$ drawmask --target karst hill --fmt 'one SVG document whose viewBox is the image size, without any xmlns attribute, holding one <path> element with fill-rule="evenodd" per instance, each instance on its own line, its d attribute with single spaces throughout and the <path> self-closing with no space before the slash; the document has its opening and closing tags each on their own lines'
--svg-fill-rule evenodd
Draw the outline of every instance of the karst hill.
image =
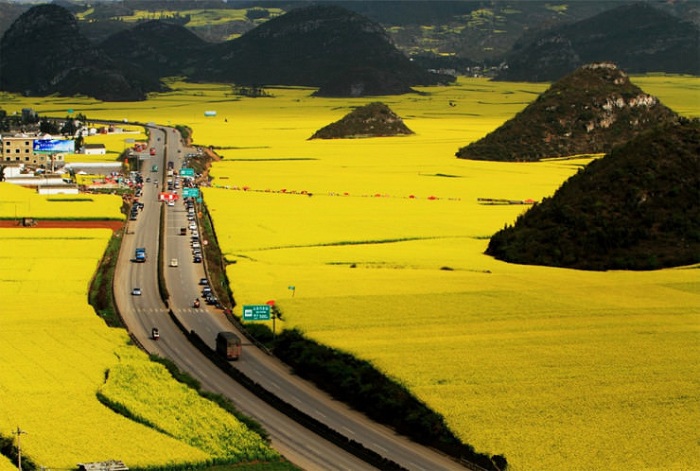
<svg viewBox="0 0 700 471">
<path fill-rule="evenodd" d="M 159 80 L 163 77 L 189 75 L 198 65 L 200 55 L 206 52 L 210 45 L 182 26 L 158 20 L 153 20 L 139 23 L 131 29 L 119 32 L 110 36 L 100 44 L 100 48 L 110 57 L 127 68 L 135 68 Z"/>
<path fill-rule="evenodd" d="M 148 21 L 109 37 L 96 46 L 80 34 L 75 17 L 66 8 L 54 4 L 33 6 L 20 16 L 5 33 L 0 43 L 0 90 L 37 96 L 56 94 L 68 96 L 81 94 L 107 101 L 129 101 L 145 99 L 147 92 L 165 90 L 162 79 L 175 76 L 195 81 L 230 83 L 249 86 L 284 85 L 316 87 L 318 95 L 343 97 L 404 94 L 412 91 L 412 86 L 454 82 L 454 77 L 429 72 L 413 62 L 393 45 L 382 26 L 361 15 L 338 6 L 316 5 L 298 7 L 255 28 L 238 38 L 216 44 L 203 41 L 181 25 L 158 21 Z"/>
<path fill-rule="evenodd" d="M 459 149 L 455 156 L 466 159 L 501 161 L 537 161 L 542 159 L 585 154 L 596 154 L 609 152 L 615 146 L 626 142 L 648 129 L 677 119 L 677 115 L 656 98 L 643 92 L 640 88 L 631 83 L 627 75 L 613 63 L 596 63 L 583 66 L 555 83 L 522 111 L 485 137 Z"/>
<path fill-rule="evenodd" d="M 404 123 L 402 119 L 397 115 L 385 104 L 378 102 L 374 102 L 357 108 L 339 120 L 316 131 L 310 139 L 329 139 L 375 137 L 381 137 L 409 135 L 414 133 Z"/>
<path fill-rule="evenodd" d="M 105 101 L 126 101 L 143 100 L 148 92 L 162 89 L 159 80 L 147 76 L 138 69 L 123 69 L 112 59 L 80 34 L 76 19 L 68 10 L 53 4 L 37 5 L 23 13 L 4 34 L 0 43 L 0 90 L 36 96 L 43 96 L 55 93 L 66 96 L 83 94 Z"/>
<path fill-rule="evenodd" d="M 297 8 L 264 23 L 237 39 L 213 46 L 212 53 L 204 59 L 202 66 L 192 75 L 195 80 L 231 81 L 244 84 L 278 84 L 320 87 L 319 94 L 326 96 L 359 96 L 406 93 L 414 85 L 429 85 L 446 82 L 454 78 L 430 73 L 412 62 L 392 44 L 382 26 L 363 16 L 338 6 L 321 4 Z"/>
<path fill-rule="evenodd" d="M 647 131 L 595 161 L 565 182 L 553 196 L 545 199 L 518 218 L 513 226 L 507 226 L 492 237 L 486 253 L 507 262 L 593 270 L 627 269 L 632 270 L 648 270 L 700 263 L 700 121 L 682 118 Z"/>
<path fill-rule="evenodd" d="M 651 2 L 637 2 L 630 4 L 623 4 L 584 19 L 523 36 L 515 43 L 504 59 L 508 67 L 501 68 L 494 80 L 513 81 L 554 82 L 584 64 L 603 61 L 613 62 L 628 73 L 635 74 L 663 71 L 669 73 L 698 75 L 700 70 L 700 28 L 686 17 L 678 17 L 660 9 Z"/>
</svg>

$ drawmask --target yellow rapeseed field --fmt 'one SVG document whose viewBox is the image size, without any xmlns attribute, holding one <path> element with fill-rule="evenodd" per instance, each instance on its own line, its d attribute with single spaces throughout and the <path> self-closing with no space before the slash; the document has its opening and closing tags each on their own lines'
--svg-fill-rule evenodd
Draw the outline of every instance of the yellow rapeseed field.
<svg viewBox="0 0 700 471">
<path fill-rule="evenodd" d="M 314 99 L 308 89 L 269 88 L 272 98 L 239 99 L 225 85 L 173 84 L 175 90 L 144 103 L 104 104 L 88 101 L 70 106 L 92 118 L 118 118 L 192 126 L 196 144 L 216 146 L 223 160 L 213 166 L 213 187 L 204 191 L 229 268 L 231 287 L 239 305 L 275 300 L 283 313 L 285 327 L 299 327 L 311 337 L 369 360 L 408 387 L 445 418 L 457 435 L 480 451 L 504 454 L 515 470 L 660 469 L 700 469 L 696 425 L 700 419 L 698 320 L 700 316 L 700 282 L 695 268 L 642 272 L 588 272 L 506 264 L 482 255 L 491 234 L 516 218 L 527 206 L 484 206 L 477 198 L 542 199 L 595 156 L 535 163 L 472 162 L 455 159 L 454 151 L 501 125 L 547 88 L 546 84 L 491 83 L 483 79 L 461 79 L 456 86 L 421 89 L 425 94 L 365 99 Z M 368 101 L 383 101 L 417 134 L 399 138 L 308 141 L 313 132 Z M 697 78 L 649 76 L 632 80 L 685 116 L 700 117 Z M 56 107 L 55 103 L 16 98 L 17 107 Z M 205 110 L 217 110 L 217 117 L 204 117 Z"/>
<path fill-rule="evenodd" d="M 34 189 L 30 189 L 6 182 L 0 182 L 0 219 L 16 219 L 26 217 L 42 219 L 103 219 L 122 220 L 126 218 L 120 210 L 121 206 L 121 197 L 114 195 L 87 194 L 81 195 L 39 195 Z"/>
<path fill-rule="evenodd" d="M 108 380 L 99 392 L 113 402 L 123 405 L 134 415 L 151 424 L 169 435 L 208 453 L 215 458 L 236 458 L 241 461 L 279 459 L 279 455 L 268 447 L 257 434 L 253 433 L 233 416 L 224 411 L 217 405 L 200 397 L 198 393 L 183 384 L 174 385 L 170 374 L 163 365 L 149 361 L 145 354 L 133 348 L 125 348 L 118 352 L 121 362 L 109 370 Z"/>
<path fill-rule="evenodd" d="M 106 154 L 79 154 L 81 153 L 70 154 L 66 156 L 66 162 L 115 162 L 123 152 L 134 145 L 134 141 L 141 142 L 146 142 L 148 138 L 144 131 L 144 127 L 129 125 L 121 125 L 116 128 L 114 132 L 104 134 L 100 133 L 84 136 L 84 144 L 103 144 L 106 149 Z M 88 123 L 90 127 L 99 128 L 105 126 L 102 124 L 96 124 Z"/>
<path fill-rule="evenodd" d="M 276 301 L 288 326 L 300 327 L 311 337 L 368 359 L 407 386 L 444 417 L 461 438 L 482 451 L 505 454 L 515 469 L 692 469 L 700 467 L 695 430 L 700 414 L 697 322 L 700 311 L 700 286 L 695 268 L 648 273 L 592 273 L 536 267 L 511 266 L 482 255 L 489 235 L 516 218 L 524 206 L 482 206 L 476 198 L 541 199 L 587 162 L 587 158 L 526 164 L 467 162 L 452 157 L 458 146 L 484 134 L 524 106 L 528 96 L 497 94 L 498 86 L 479 84 L 483 88 L 442 89 L 426 97 L 387 98 L 388 103 L 417 134 L 409 137 L 306 142 L 315 129 L 344 116 L 357 102 L 311 99 L 301 91 L 291 92 L 304 111 L 272 99 L 257 106 L 259 116 L 241 104 L 240 116 L 212 122 L 207 139 L 220 145 L 224 160 L 213 167 L 214 187 L 204 192 L 230 265 L 228 271 L 238 305 Z M 445 104 L 448 98 L 458 103 L 450 110 Z M 698 105 L 683 114 L 698 115 Z M 498 111 L 490 116 L 486 101 Z"/>
<path fill-rule="evenodd" d="M 122 329 L 109 329 L 87 304 L 88 283 L 111 235 L 110 230 L 38 229 L 0 229 L 0 239 L 6 249 L 0 255 L 0 296 L 3 302 L 0 317 L 0 411 L 0 433 L 8 437 L 18 426 L 27 433 L 22 439 L 22 451 L 37 464 L 52 468 L 70 468 L 81 462 L 121 458 L 130 465 L 142 466 L 178 462 L 202 462 L 210 457 L 207 453 L 145 426 L 137 424 L 109 410 L 97 400 L 96 393 L 104 381 L 105 371 L 117 363 L 116 349 L 127 345 L 128 337 Z"/>
<path fill-rule="evenodd" d="M 86 303 L 88 284 L 111 234 L 110 230 L 38 229 L 0 229 L 0 238 L 7 249 L 0 256 L 0 296 L 3 300 L 0 315 L 0 422 L 0 435 L 9 436 L 19 427 L 27 433 L 22 439 L 23 454 L 42 467 L 71 469 L 80 462 L 120 459 L 130 466 L 160 466 L 207 463 L 216 458 L 252 461 L 278 458 L 277 454 L 235 418 L 173 379 L 162 365 L 150 362 L 144 353 L 128 344 L 129 338 L 123 330 L 108 328 Z M 97 399 L 98 392 L 152 426 L 141 425 L 110 410 Z"/>
<path fill-rule="evenodd" d="M 0 471 L 13 471 L 17 470 L 17 464 L 12 462 L 4 456 L 0 456 Z"/>
</svg>

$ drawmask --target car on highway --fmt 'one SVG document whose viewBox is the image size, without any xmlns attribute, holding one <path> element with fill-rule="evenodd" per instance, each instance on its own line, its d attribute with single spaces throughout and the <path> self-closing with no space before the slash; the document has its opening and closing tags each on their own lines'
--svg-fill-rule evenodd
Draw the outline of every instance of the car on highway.
<svg viewBox="0 0 700 471">
<path fill-rule="evenodd" d="M 142 293 L 141 289 L 137 287 L 132 289 L 131 294 L 135 296 L 140 296 Z"/>
</svg>

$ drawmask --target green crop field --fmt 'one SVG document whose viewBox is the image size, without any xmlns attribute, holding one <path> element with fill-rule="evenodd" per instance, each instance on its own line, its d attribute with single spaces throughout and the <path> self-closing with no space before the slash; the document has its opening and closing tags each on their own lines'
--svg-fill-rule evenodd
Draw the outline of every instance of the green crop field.
<svg viewBox="0 0 700 471">
<path fill-rule="evenodd" d="M 504 454 L 515 470 L 654 469 L 699 469 L 696 425 L 700 419 L 698 320 L 700 316 L 700 278 L 696 267 L 647 272 L 588 272 L 505 264 L 483 255 L 489 236 L 527 209 L 527 205 L 481 205 L 477 198 L 541 200 L 596 155 L 534 163 L 471 162 L 454 158 L 455 151 L 509 119 L 548 87 L 544 84 L 494 83 L 479 79 L 461 79 L 457 86 L 421 89 L 423 94 L 367 99 L 313 98 L 309 89 L 269 88 L 272 98 L 240 99 L 227 86 L 173 83 L 174 92 L 151 97 L 146 103 L 77 103 L 69 106 L 91 118 L 113 118 L 192 126 L 196 144 L 214 146 L 223 160 L 214 165 L 212 187 L 203 190 L 226 259 L 232 288 L 238 305 L 275 301 L 284 315 L 277 327 L 299 327 L 313 338 L 369 360 L 410 389 L 444 417 L 459 436 L 479 451 Z M 318 141 L 306 140 L 317 130 L 369 101 L 383 101 L 417 134 L 405 137 Z M 699 79 L 687 77 L 651 76 L 632 78 L 644 90 L 687 117 L 700 117 Z M 15 98 L 9 106 L 49 109 L 59 106 L 50 99 Z M 206 110 L 216 110 L 216 117 L 205 117 Z"/>
</svg>

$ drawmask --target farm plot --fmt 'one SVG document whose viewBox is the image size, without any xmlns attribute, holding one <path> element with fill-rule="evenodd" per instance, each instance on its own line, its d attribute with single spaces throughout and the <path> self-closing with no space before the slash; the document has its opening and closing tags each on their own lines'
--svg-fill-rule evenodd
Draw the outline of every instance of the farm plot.
<svg viewBox="0 0 700 471">
<path fill-rule="evenodd" d="M 18 229 L 0 229 L 3 247 L 13 247 L 0 253 L 0 293 L 3 308 L 0 314 L 0 424 L 0 434 L 8 437 L 17 426 L 28 433 L 22 440 L 23 454 L 43 467 L 71 469 L 81 462 L 121 459 L 131 467 L 208 464 L 214 457 L 237 461 L 266 460 L 278 456 L 262 440 L 220 409 L 174 381 L 161 365 L 151 364 L 139 350 L 129 344 L 129 338 L 123 330 L 108 328 L 86 302 L 89 281 L 111 235 L 107 229 L 36 229 L 30 231 Z M 135 422 L 105 407 L 97 398 L 98 391 L 129 410 L 131 415 L 145 418 L 149 426 Z M 149 406 L 162 413 L 156 415 L 147 413 Z M 172 429 L 175 416 L 181 425 L 179 429 Z"/>
<path fill-rule="evenodd" d="M 213 167 L 214 187 L 204 191 L 225 256 L 234 294 L 239 305 L 275 301 L 283 313 L 285 327 L 299 327 L 314 339 L 366 358 L 403 383 L 443 416 L 460 437 L 478 450 L 505 454 L 515 469 L 698 469 L 694 429 L 700 413 L 696 392 L 699 386 L 697 320 L 700 313 L 700 290 L 695 269 L 666 270 L 652 273 L 595 273 L 509 265 L 482 255 L 490 234 L 516 218 L 526 206 L 480 206 L 477 197 L 538 200 L 550 194 L 589 159 L 551 161 L 532 164 L 457 162 L 450 152 L 469 121 L 463 116 L 451 118 L 432 103 L 419 112 L 403 112 L 408 126 L 421 132 L 406 138 L 302 142 L 324 111 L 312 109 L 305 119 L 289 110 L 249 115 L 239 126 L 245 129 L 242 147 L 220 150 L 226 158 Z M 470 127 L 474 136 L 504 120 L 507 112 L 480 112 Z M 416 104 L 393 98 L 392 110 L 408 110 Z M 330 105 L 325 113 L 345 114 Z"/>
<path fill-rule="evenodd" d="M 35 190 L 4 182 L 0 182 L 0 219 L 13 219 L 17 220 L 25 217 L 39 219 L 103 219 L 124 220 L 125 216 L 120 212 L 121 200 L 120 196 L 95 194 L 85 195 L 38 195 Z"/>
<path fill-rule="evenodd" d="M 233 97 L 225 85 L 177 84 L 173 92 L 152 97 L 147 103 L 109 104 L 86 102 L 72 107 L 90 116 L 190 125 L 197 144 L 213 145 L 224 160 L 213 167 L 214 187 L 204 193 L 228 261 L 228 272 L 238 305 L 276 300 L 287 326 L 297 326 L 316 339 L 369 360 L 405 384 L 445 418 L 458 435 L 481 451 L 504 454 L 515 469 L 699 469 L 695 425 L 700 420 L 697 322 L 700 297 L 696 269 L 665 270 L 651 273 L 591 273 L 504 264 L 482 255 L 491 234 L 525 210 L 526 206 L 481 206 L 476 198 L 539 199 L 550 194 L 588 159 L 522 164 L 464 162 L 452 157 L 457 148 L 484 135 L 526 106 L 546 85 L 492 83 L 482 79 L 461 79 L 457 86 L 423 90 L 423 95 L 372 98 L 387 103 L 417 134 L 405 138 L 327 141 L 306 141 L 313 132 L 368 101 L 311 98 L 311 90 L 270 88 L 274 98 L 249 100 Z M 647 91 L 686 116 L 700 116 L 696 77 L 632 78 Z M 34 104 L 17 97 L 10 106 L 43 108 L 65 106 L 52 98 Z M 205 118 L 204 110 L 217 110 L 217 117 Z"/>
</svg>

